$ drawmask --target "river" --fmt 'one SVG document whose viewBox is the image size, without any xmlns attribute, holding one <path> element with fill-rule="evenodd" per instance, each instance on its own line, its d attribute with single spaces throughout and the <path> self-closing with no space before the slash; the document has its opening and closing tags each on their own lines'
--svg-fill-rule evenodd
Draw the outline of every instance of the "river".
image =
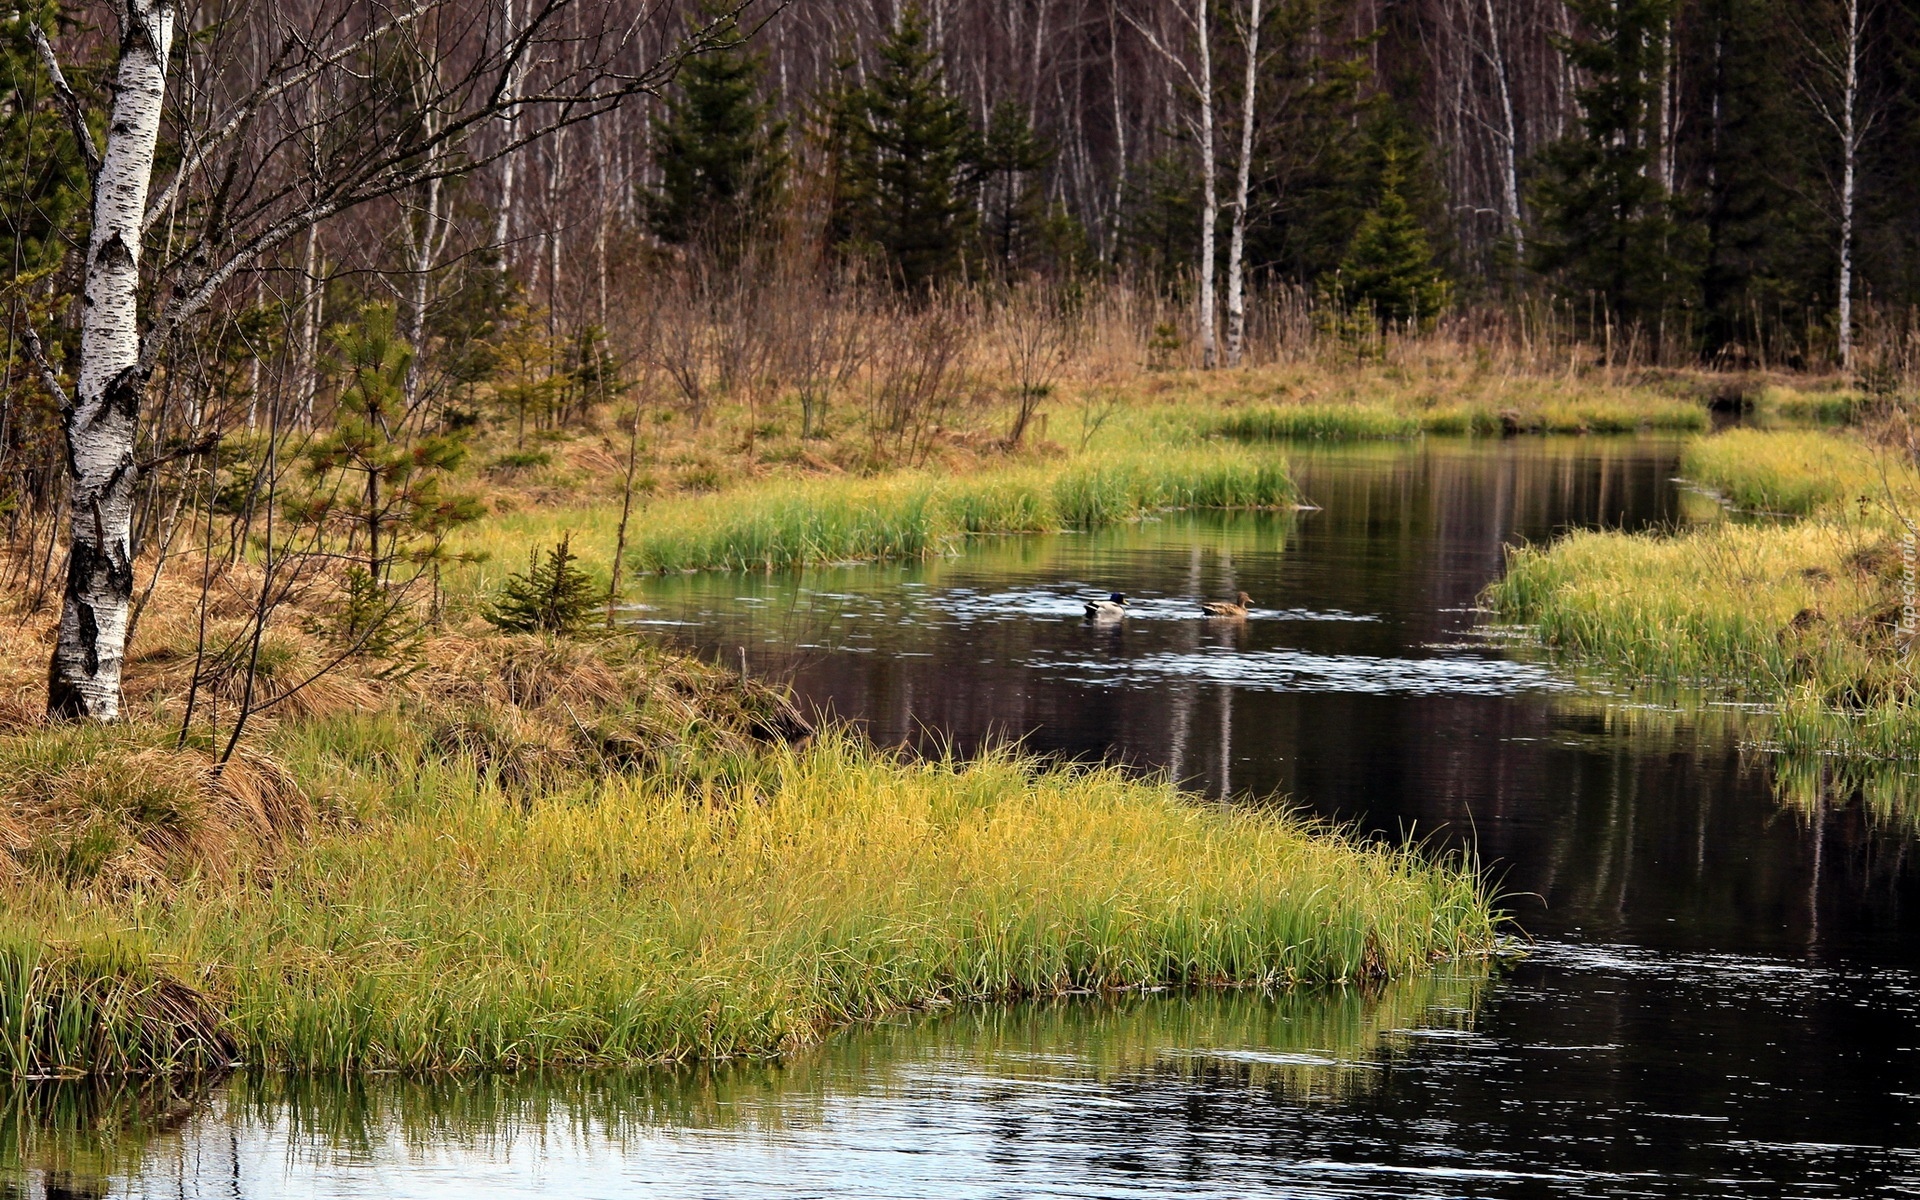
<svg viewBox="0 0 1920 1200">
<path fill-rule="evenodd" d="M 1920 875 L 1909 852 L 1920 822 L 1849 796 L 1786 795 L 1765 755 L 1741 748 L 1739 711 L 1651 704 L 1578 678 L 1499 636 L 1474 601 L 1513 545 L 1581 527 L 1664 529 L 1702 518 L 1711 503 L 1675 484 L 1678 446 L 1663 440 L 1584 438 L 1352 447 L 1290 453 L 1308 512 L 1179 515 L 1091 534 L 983 540 L 955 559 L 765 575 L 693 575 L 650 582 L 637 618 L 671 641 L 793 683 L 805 700 L 864 725 L 875 740 L 964 753 L 1001 739 L 1064 758 L 1115 758 L 1232 804 L 1294 804 L 1365 833 L 1473 849 L 1498 883 L 1525 955 L 1491 970 L 1455 967 L 1375 993 L 1350 989 L 1277 997 L 1164 994 L 965 1011 L 850 1032 L 781 1065 L 443 1082 L 231 1080 L 201 1093 L 51 1088 L 22 1093 L 0 1123 L 0 1166 L 31 1159 L 27 1194 L 183 1196 L 1701 1196 L 1893 1196 L 1920 1192 Z M 1192 600 L 1247 591 L 1256 607 L 1245 622 L 1198 620 Z M 1082 621 L 1083 598 L 1124 591 L 1133 611 L 1117 625 Z"/>
</svg>

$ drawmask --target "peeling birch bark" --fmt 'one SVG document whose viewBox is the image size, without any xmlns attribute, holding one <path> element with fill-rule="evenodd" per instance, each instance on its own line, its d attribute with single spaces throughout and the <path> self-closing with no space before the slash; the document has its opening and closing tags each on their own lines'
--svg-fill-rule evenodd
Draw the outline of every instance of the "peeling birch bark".
<svg viewBox="0 0 1920 1200">
<path fill-rule="evenodd" d="M 138 470 L 134 457 L 135 434 L 149 369 L 142 365 L 137 303 L 142 232 L 161 118 L 175 16 L 172 0 L 121 0 L 121 41 L 104 153 L 95 184 L 84 281 L 79 368 L 74 399 L 62 415 L 70 480 L 69 563 L 57 641 L 49 672 L 48 713 L 55 719 L 113 721 L 119 714 L 122 666 L 134 580 L 130 551 L 131 517 Z"/>
</svg>

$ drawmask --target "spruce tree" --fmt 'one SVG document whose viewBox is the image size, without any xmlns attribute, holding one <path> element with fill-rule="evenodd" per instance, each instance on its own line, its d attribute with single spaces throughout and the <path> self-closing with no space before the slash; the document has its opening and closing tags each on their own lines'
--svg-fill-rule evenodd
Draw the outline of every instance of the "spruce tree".
<svg viewBox="0 0 1920 1200">
<path fill-rule="evenodd" d="M 1341 301 L 1372 311 L 1379 319 L 1401 324 L 1430 322 L 1446 305 L 1449 293 L 1447 282 L 1436 263 L 1425 226 L 1405 196 L 1407 149 L 1398 137 L 1384 143 L 1376 203 L 1362 217 L 1337 273 L 1336 288 Z"/>
<path fill-rule="evenodd" d="M 1024 106 L 1005 100 L 993 108 L 983 144 L 980 171 L 987 194 L 985 201 L 990 227 L 986 232 L 987 249 L 1004 274 L 1012 271 L 1030 256 L 1031 245 L 1045 217 L 1041 202 L 1039 173 L 1053 160 L 1052 147 L 1034 131 Z"/>
<path fill-rule="evenodd" d="M 760 96 L 764 59 L 745 50 L 745 37 L 732 20 L 720 24 L 717 48 L 686 61 L 663 117 L 656 121 L 656 158 L 662 182 L 645 199 L 651 227 L 661 239 L 675 245 L 707 241 L 723 253 L 736 249 L 744 233 L 773 209 L 783 183 L 787 161 L 783 147 L 786 125 L 772 117 L 770 107 Z"/>
<path fill-rule="evenodd" d="M 481 614 L 489 623 L 509 632 L 547 633 L 562 636 L 574 636 L 584 630 L 597 609 L 599 594 L 590 575 L 575 565 L 578 557 L 571 550 L 569 533 L 542 556 L 530 551 L 527 572 L 510 574 L 503 585 L 501 598 Z"/>
<path fill-rule="evenodd" d="M 1698 86 L 1705 92 L 1705 128 L 1693 176 L 1700 182 L 1701 256 L 1702 352 L 1709 357 L 1753 346 L 1755 313 L 1777 314 L 1821 297 L 1824 317 L 1833 288 L 1831 224 L 1819 201 L 1826 190 L 1816 185 L 1830 139 L 1823 138 L 1793 77 L 1795 17 L 1807 0 L 1701 0 L 1690 17 L 1691 36 L 1699 45 L 1691 57 L 1707 66 Z"/>
<path fill-rule="evenodd" d="M 1586 81 L 1575 93 L 1581 115 L 1578 131 L 1549 148 L 1545 156 L 1546 175 L 1536 199 L 1544 230 L 1535 240 L 1537 265 L 1574 296 L 1598 295 L 1614 319 L 1654 326 L 1673 306 L 1692 302 L 1695 272 L 1689 233 L 1675 218 L 1677 209 L 1657 173 L 1660 82 L 1666 70 L 1667 31 L 1677 0 L 1568 0 L 1568 5 L 1591 36 L 1561 40 L 1561 52 Z"/>
<path fill-rule="evenodd" d="M 838 96 L 829 134 L 836 159 L 836 187 L 830 228 L 837 242 L 847 248 L 880 254 L 900 284 L 912 290 L 955 274 L 973 229 L 980 138 L 958 101 L 947 93 L 937 52 L 929 44 L 924 20 L 917 7 L 908 9 L 879 50 L 879 65 L 867 85 Z"/>
</svg>

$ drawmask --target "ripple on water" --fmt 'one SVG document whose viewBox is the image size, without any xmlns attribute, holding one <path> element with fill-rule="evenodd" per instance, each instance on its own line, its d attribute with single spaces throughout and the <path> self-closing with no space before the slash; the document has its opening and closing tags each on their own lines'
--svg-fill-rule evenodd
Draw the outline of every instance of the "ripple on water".
<svg viewBox="0 0 1920 1200">
<path fill-rule="evenodd" d="M 1031 668 L 1064 676 L 1069 682 L 1103 687 L 1134 687 L 1157 682 L 1189 681 L 1256 690 L 1288 692 L 1344 692 L 1389 695 L 1507 696 L 1528 692 L 1566 690 L 1572 686 L 1538 664 L 1464 655 L 1412 658 L 1317 654 L 1298 650 L 1236 651 L 1223 647 L 1185 653 L 1163 652 L 1120 661 L 1081 656 L 1036 657 L 1026 662 Z"/>
<path fill-rule="evenodd" d="M 1087 601 L 1109 594 L 1091 585 L 1069 582 L 1053 587 L 1031 587 L 983 593 L 965 588 L 950 589 L 924 601 L 959 622 L 989 621 L 1015 618 L 1081 620 Z M 1194 598 L 1128 594 L 1128 618 L 1138 620 L 1170 620 L 1191 621 L 1204 619 Z M 1378 616 L 1344 611 L 1297 608 L 1276 609 L 1255 607 L 1248 612 L 1247 620 L 1377 623 Z"/>
</svg>

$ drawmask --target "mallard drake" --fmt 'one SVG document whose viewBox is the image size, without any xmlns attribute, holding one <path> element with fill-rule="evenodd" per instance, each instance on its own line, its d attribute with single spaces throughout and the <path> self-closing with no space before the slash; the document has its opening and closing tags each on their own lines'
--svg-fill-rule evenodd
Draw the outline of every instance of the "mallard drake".
<svg viewBox="0 0 1920 1200">
<path fill-rule="evenodd" d="M 1110 594 L 1106 600 L 1088 600 L 1084 607 L 1086 618 L 1090 620 L 1115 620 L 1125 616 L 1127 601 L 1123 594 L 1115 592 Z"/>
<path fill-rule="evenodd" d="M 1246 616 L 1253 602 L 1248 593 L 1241 591 L 1236 602 L 1220 601 L 1201 601 L 1200 607 L 1204 615 L 1214 617 L 1228 617 L 1237 618 Z"/>
</svg>

